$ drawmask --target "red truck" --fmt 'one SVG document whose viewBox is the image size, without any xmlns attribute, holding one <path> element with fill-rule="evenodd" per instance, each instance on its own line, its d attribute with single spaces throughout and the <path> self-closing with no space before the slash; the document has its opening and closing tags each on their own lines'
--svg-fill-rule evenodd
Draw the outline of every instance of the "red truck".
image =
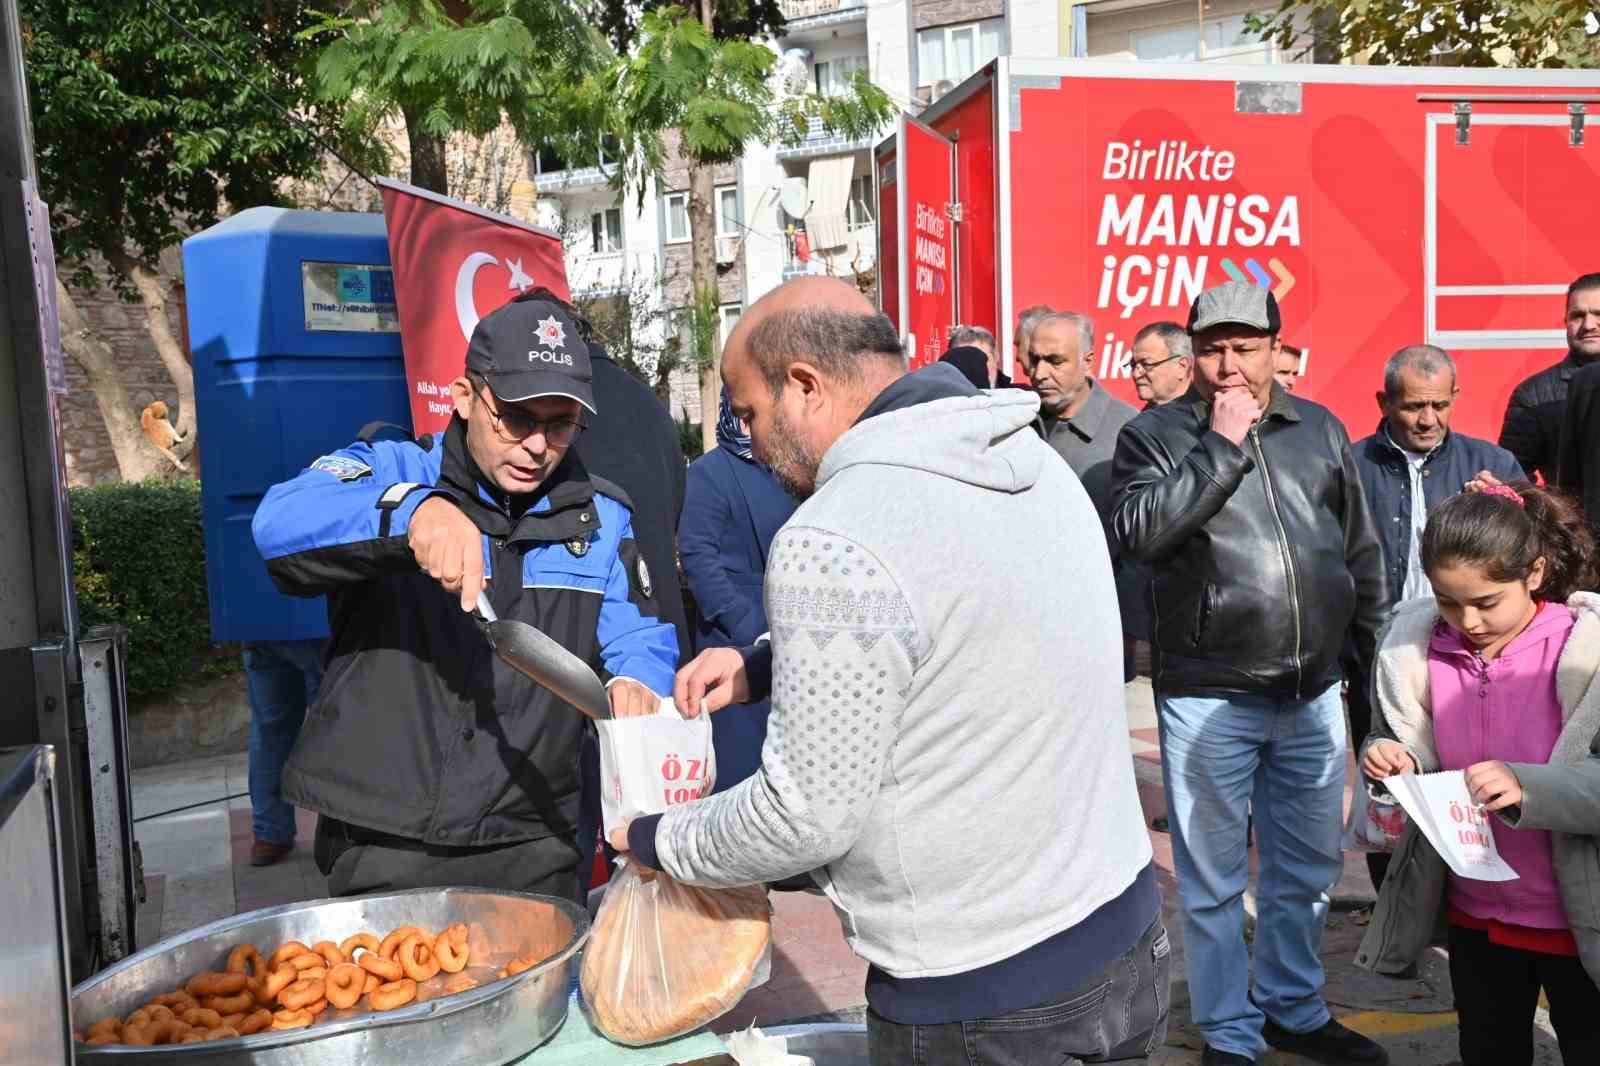
<svg viewBox="0 0 1600 1066">
<path fill-rule="evenodd" d="M 955 323 L 989 326 L 1002 341 L 1008 363 L 1016 314 L 1033 303 L 1090 313 L 1097 329 L 1094 375 L 1123 399 L 1135 400 L 1126 360 L 1134 332 L 1151 321 L 1184 321 L 1196 291 L 1235 278 L 1273 288 L 1282 308 L 1285 342 L 1302 349 L 1300 393 L 1330 406 L 1359 438 L 1375 424 L 1382 363 L 1398 347 L 1427 341 L 1457 356 L 1464 386 L 1455 427 L 1494 440 L 1510 389 L 1564 352 L 1564 292 L 1573 277 L 1600 269 L 1600 133 L 1586 128 L 1587 108 L 1600 102 L 1600 73 L 1352 66 L 1167 64 L 1001 58 L 900 126 L 875 152 L 879 207 L 879 301 L 908 341 L 914 367 L 938 358 Z"/>
</svg>

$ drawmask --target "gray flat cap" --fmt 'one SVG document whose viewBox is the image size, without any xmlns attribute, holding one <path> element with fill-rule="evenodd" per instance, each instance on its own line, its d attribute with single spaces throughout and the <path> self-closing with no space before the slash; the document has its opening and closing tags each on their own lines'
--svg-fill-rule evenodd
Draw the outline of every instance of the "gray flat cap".
<svg viewBox="0 0 1600 1066">
<path fill-rule="evenodd" d="M 1239 324 L 1275 334 L 1281 330 L 1281 320 L 1277 301 L 1269 290 L 1248 282 L 1233 281 L 1201 291 L 1194 301 L 1188 321 L 1188 333 L 1194 335 L 1216 326 L 1226 324 Z"/>
</svg>

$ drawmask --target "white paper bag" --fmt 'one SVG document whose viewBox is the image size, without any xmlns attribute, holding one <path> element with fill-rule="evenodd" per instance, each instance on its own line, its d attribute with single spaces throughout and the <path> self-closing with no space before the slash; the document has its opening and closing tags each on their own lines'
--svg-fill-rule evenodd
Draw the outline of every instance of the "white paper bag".
<svg viewBox="0 0 1600 1066">
<path fill-rule="evenodd" d="M 814 1066 L 814 1061 L 811 1057 L 788 1053 L 786 1037 L 768 1036 L 752 1024 L 746 1030 L 734 1032 L 723 1038 L 729 1054 L 739 1066 Z"/>
<path fill-rule="evenodd" d="M 1387 778 L 1385 784 L 1453 872 L 1463 878 L 1485 881 L 1505 881 L 1517 879 L 1519 875 L 1500 856 L 1495 843 L 1490 812 L 1472 802 L 1462 771 L 1446 771 L 1421 775 L 1407 773 Z"/>
<path fill-rule="evenodd" d="M 660 813 L 670 806 L 708 795 L 715 784 L 715 759 L 709 714 L 686 720 L 680 716 L 671 697 L 665 697 L 655 715 L 599 721 L 597 725 L 600 745 L 602 813 L 606 835 L 639 816 Z"/>
</svg>

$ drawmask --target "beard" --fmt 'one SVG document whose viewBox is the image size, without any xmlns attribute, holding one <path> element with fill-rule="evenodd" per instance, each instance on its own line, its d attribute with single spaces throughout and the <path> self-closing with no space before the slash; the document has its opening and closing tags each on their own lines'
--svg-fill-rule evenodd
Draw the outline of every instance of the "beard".
<svg viewBox="0 0 1600 1066">
<path fill-rule="evenodd" d="M 815 491 L 815 480 L 821 457 L 812 455 L 787 421 L 780 409 L 774 413 L 771 445 L 756 449 L 756 459 L 769 469 L 785 491 L 797 500 L 807 500 Z"/>
</svg>

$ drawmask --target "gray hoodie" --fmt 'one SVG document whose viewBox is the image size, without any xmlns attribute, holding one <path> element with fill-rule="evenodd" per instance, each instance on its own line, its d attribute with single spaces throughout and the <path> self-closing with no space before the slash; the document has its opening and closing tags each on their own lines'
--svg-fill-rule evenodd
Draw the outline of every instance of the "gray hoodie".
<svg viewBox="0 0 1600 1066">
<path fill-rule="evenodd" d="M 772 709 L 760 772 L 726 793 L 667 811 L 658 827 L 655 846 L 663 869 L 680 880 L 707 885 L 743 885 L 810 871 L 834 904 L 853 949 L 883 971 L 900 978 L 957 974 L 1006 959 L 1064 930 L 1124 892 L 1152 859 L 1134 781 L 1121 684 L 1122 653 L 1116 595 L 1103 529 L 1080 482 L 1031 428 L 1038 398 L 1008 390 L 927 402 L 869 417 L 844 433 L 822 460 L 815 493 L 779 532 L 769 557 L 765 596 L 773 643 Z M 1026 534 L 1027 556 L 1012 556 L 1019 533 Z M 998 856 L 1007 876 L 992 876 Z"/>
</svg>

